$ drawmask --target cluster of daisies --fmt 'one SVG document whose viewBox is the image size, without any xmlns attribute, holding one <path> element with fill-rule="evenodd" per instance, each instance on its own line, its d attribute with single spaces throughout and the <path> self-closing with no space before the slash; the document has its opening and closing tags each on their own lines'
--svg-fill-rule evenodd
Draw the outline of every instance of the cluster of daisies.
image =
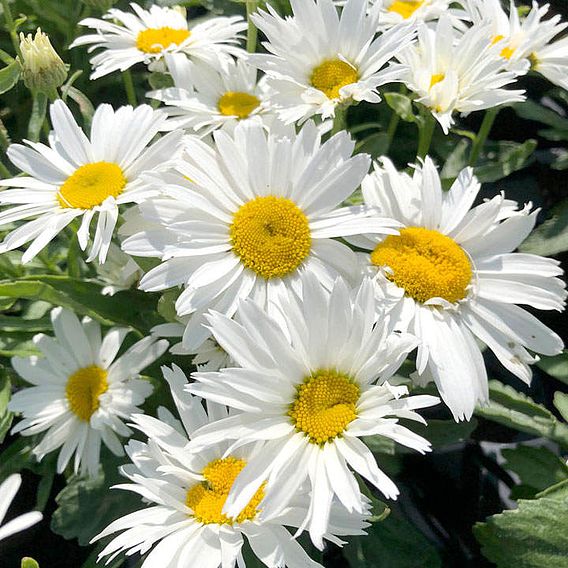
<svg viewBox="0 0 568 568">
<path fill-rule="evenodd" d="M 81 23 L 95 32 L 78 38 L 71 47 L 89 46 L 94 79 L 144 62 L 151 72 L 167 75 L 171 86 L 146 93 L 154 105 L 97 108 L 87 135 L 61 99 L 50 106 L 50 143 L 12 144 L 7 154 L 24 175 L 0 181 L 0 226 L 11 228 L 0 247 L 1 253 L 25 246 L 22 262 L 27 263 L 73 222 L 80 246 L 96 264 L 107 294 L 135 285 L 147 292 L 174 291 L 176 320 L 155 327 L 150 336 L 128 341 L 129 328 L 102 330 L 98 322 L 57 307 L 50 313 L 55 336 L 38 335 L 33 339 L 42 356 L 12 359 L 13 368 L 30 386 L 13 395 L 9 408 L 22 416 L 12 432 L 42 437 L 33 450 L 38 460 L 58 450 L 57 470 L 97 476 L 102 446 L 131 460 L 121 471 L 130 482 L 117 487 L 143 496 L 147 506 L 115 521 L 93 540 L 107 539 L 101 557 L 110 561 L 119 554 L 147 554 L 143 567 L 244 567 L 243 543 L 268 567 L 317 567 L 296 539 L 305 530 L 318 550 L 349 535 L 364 534 L 372 509 L 361 485 L 363 479 L 391 500 L 399 493 L 364 441 L 368 436 L 382 436 L 424 454 L 431 444 L 412 430 L 411 421 L 426 422 L 417 411 L 441 403 L 435 395 L 409 395 L 408 385 L 426 386 L 431 381 L 456 420 L 470 420 L 475 406 L 488 402 L 488 381 L 482 351 L 485 345 L 509 371 L 528 384 L 537 354 L 554 355 L 562 351 L 562 340 L 521 305 L 543 310 L 563 310 L 566 294 L 558 261 L 514 252 L 534 227 L 537 212 L 499 195 L 477 204 L 480 186 L 470 167 L 463 170 L 448 191 L 443 191 L 438 166 L 428 157 L 400 172 L 386 156 L 373 163 L 366 154 L 354 154 L 354 142 L 336 119 L 351 103 L 379 103 L 382 85 L 403 82 L 416 100 L 448 133 L 457 114 L 524 100 L 523 91 L 510 89 L 519 76 L 535 70 L 559 86 L 568 87 L 568 38 L 556 39 L 567 25 L 537 5 L 521 20 L 513 3 L 507 15 L 497 0 L 466 0 L 460 8 L 449 8 L 450 0 L 346 0 L 291 0 L 292 16 L 282 18 L 269 4 L 250 18 L 265 37 L 265 53 L 246 53 L 240 45 L 247 23 L 239 17 L 214 17 L 189 26 L 182 9 L 131 5 L 131 12 L 111 8 L 103 19 L 88 18 Z M 140 374 L 169 348 L 199 370 L 190 375 L 177 366 L 161 368 L 176 407 L 145 416 L 142 408 L 153 387 Z M 409 356 L 415 367 L 409 381 L 396 373 Z M 349 207 L 344 204 L 361 187 L 363 204 Z M 135 257 L 152 258 L 153 268 L 144 273 Z M 136 429 L 146 441 L 130 439 Z M 19 480 L 10 479 L 13 494 Z"/>
</svg>

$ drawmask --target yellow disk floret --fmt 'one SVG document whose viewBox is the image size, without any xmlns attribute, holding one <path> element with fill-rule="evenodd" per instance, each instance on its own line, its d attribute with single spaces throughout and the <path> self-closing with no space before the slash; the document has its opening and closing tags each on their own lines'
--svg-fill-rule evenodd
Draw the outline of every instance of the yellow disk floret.
<svg viewBox="0 0 568 568">
<path fill-rule="evenodd" d="M 312 86 L 317 89 L 323 92 L 328 98 L 333 99 L 339 98 L 340 94 L 339 92 L 342 87 L 354 83 L 358 82 L 358 72 L 356 68 L 350 64 L 340 59 L 327 60 L 322 63 L 313 70 L 310 80 Z"/>
<path fill-rule="evenodd" d="M 304 432 L 314 444 L 324 444 L 341 435 L 346 428 L 357 416 L 356 407 L 360 394 L 360 386 L 346 375 L 332 370 L 321 370 L 306 378 L 302 384 L 297 387 L 297 393 L 295 401 L 291 405 L 288 414 L 298 431 Z"/>
<path fill-rule="evenodd" d="M 248 93 L 228 91 L 221 96 L 218 102 L 218 108 L 221 113 L 226 116 L 235 116 L 241 119 L 247 118 L 260 104 L 259 99 L 255 96 Z"/>
<path fill-rule="evenodd" d="M 121 168 L 115 163 L 101 161 L 84 165 L 80 167 L 66 180 L 57 193 L 57 198 L 61 207 L 68 208 L 90 209 L 103 203 L 105 199 L 111 196 L 116 198 L 121 194 L 127 182 Z"/>
<path fill-rule="evenodd" d="M 245 460 L 239 459 L 231 456 L 226 458 L 214 460 L 205 467 L 202 473 L 205 479 L 202 483 L 195 485 L 188 490 L 186 497 L 186 504 L 193 512 L 195 519 L 204 524 L 228 524 L 241 523 L 247 520 L 253 520 L 259 512 L 258 506 L 264 497 L 265 483 L 261 486 L 246 506 L 236 518 L 231 518 L 221 512 L 223 508 L 229 493 L 235 480 L 246 464 Z"/>
<path fill-rule="evenodd" d="M 185 29 L 176 29 L 169 27 L 163 27 L 159 28 L 149 28 L 139 32 L 136 41 L 136 46 L 141 52 L 154 54 L 159 53 L 173 44 L 178 45 L 182 43 L 190 36 L 191 32 Z"/>
<path fill-rule="evenodd" d="M 396 0 L 388 7 L 388 11 L 393 12 L 399 14 L 402 18 L 406 19 L 411 17 L 417 9 L 421 7 L 424 3 L 424 0 L 420 0 L 416 1 L 412 0 Z"/>
<path fill-rule="evenodd" d="M 467 294 L 467 289 L 472 277 L 472 266 L 465 251 L 451 238 L 437 231 L 418 227 L 411 227 L 400 230 L 400 235 L 390 235 L 371 252 L 371 262 L 376 266 L 389 267 L 392 272 L 387 273 L 389 279 L 405 290 L 406 295 L 422 303 L 434 297 L 439 297 L 453 303 L 463 299 Z"/>
<path fill-rule="evenodd" d="M 108 390 L 107 371 L 95 365 L 92 365 L 78 370 L 69 377 L 66 387 L 66 397 L 68 401 L 70 409 L 79 419 L 88 422 L 93 414 L 99 407 L 99 397 Z"/>
<path fill-rule="evenodd" d="M 244 265 L 266 279 L 282 277 L 296 270 L 309 254 L 311 247 L 311 236 L 308 219 L 301 209 L 291 199 L 275 196 L 260 196 L 242 205 L 234 215 L 230 230 L 230 237 L 234 252 L 241 260 Z"/>
<path fill-rule="evenodd" d="M 516 50 L 517 49 L 508 45 L 501 50 L 500 55 L 502 57 L 506 59 L 510 59 Z M 492 38 L 491 45 L 493 45 L 499 42 L 504 39 L 504 35 L 497 35 Z"/>
<path fill-rule="evenodd" d="M 439 83 L 445 79 L 445 74 L 441 73 L 437 73 L 439 74 L 433 74 L 431 77 L 430 85 L 430 89 L 435 85 Z"/>
</svg>

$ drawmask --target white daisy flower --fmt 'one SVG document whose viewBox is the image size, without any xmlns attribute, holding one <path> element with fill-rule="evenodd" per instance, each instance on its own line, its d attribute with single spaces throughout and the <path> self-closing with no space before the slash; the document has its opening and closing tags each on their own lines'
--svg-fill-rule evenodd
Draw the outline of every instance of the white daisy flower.
<svg viewBox="0 0 568 568">
<path fill-rule="evenodd" d="M 10 506 L 15 496 L 21 485 L 22 481 L 21 475 L 16 473 L 11 475 L 0 484 L 0 525 L 3 521 Z M 4 525 L 0 527 L 0 541 L 12 535 L 29 528 L 42 520 L 43 516 L 41 512 L 34 511 L 19 516 Z"/>
<path fill-rule="evenodd" d="M 533 1 L 531 12 L 522 20 L 513 1 L 511 0 L 508 16 L 499 0 L 468 0 L 467 6 L 473 22 L 490 26 L 494 41 L 501 47 L 500 55 L 507 60 L 507 68 L 518 74 L 524 74 L 530 69 L 540 73 L 555 84 L 568 89 L 568 39 L 564 38 L 553 41 L 568 26 L 567 22 L 561 22 L 560 14 L 543 21 L 549 9 L 549 4 L 542 6 Z"/>
<path fill-rule="evenodd" d="M 505 70 L 505 62 L 500 55 L 500 48 L 493 42 L 490 30 L 487 26 L 474 25 L 462 34 L 455 31 L 450 16 L 442 16 L 433 30 L 423 23 L 418 27 L 418 42 L 397 54 L 397 59 L 408 68 L 403 76 L 403 80 L 410 90 L 418 95 L 417 101 L 425 105 L 440 124 L 446 134 L 454 123 L 453 113 L 458 112 L 463 114 L 493 107 L 506 103 L 524 101 L 523 90 L 509 90 L 501 88 L 515 81 L 516 74 Z"/>
<path fill-rule="evenodd" d="M 187 323 L 189 318 L 180 318 L 181 322 L 185 320 L 186 323 L 171 323 L 161 324 L 153 327 L 151 331 L 154 336 L 166 338 L 171 342 L 174 338 L 181 341 L 171 346 L 170 353 L 177 355 L 193 355 L 192 364 L 196 366 L 198 370 L 209 371 L 215 371 L 228 366 L 231 366 L 232 362 L 229 356 L 213 338 L 209 337 L 199 346 L 191 351 L 185 348 L 181 340 L 184 334 Z"/>
<path fill-rule="evenodd" d="M 337 208 L 359 185 L 369 168 L 369 156 L 360 154 L 352 157 L 354 143 L 346 132 L 341 132 L 322 145 L 320 134 L 311 120 L 297 136 L 291 128 L 287 138 L 265 133 L 261 125 L 251 122 L 238 124 L 232 136 L 220 129 L 213 134 L 216 144 L 214 149 L 194 137 L 186 141 L 186 155 L 177 170 L 187 179 L 185 185 L 164 187 L 164 199 L 154 199 L 140 206 L 141 213 L 148 224 L 148 228 L 126 239 L 122 247 L 128 254 L 161 258 L 163 262 L 143 277 L 140 288 L 146 291 L 157 291 L 181 285 L 185 288 L 175 303 L 178 316 L 191 315 L 183 339 L 185 348 L 193 352 L 210 333 L 203 324 L 203 314 L 211 308 L 231 316 L 235 313 L 239 299 L 251 296 L 262 302 L 276 301 L 281 289 L 301 287 L 300 274 L 315 273 L 323 285 L 330 287 L 337 274 L 353 274 L 357 263 L 355 254 L 345 245 L 331 238 L 367 232 L 396 233 L 396 223 L 389 219 L 369 218 L 373 213 L 366 206 Z"/>
<path fill-rule="evenodd" d="M 430 450 L 429 442 L 398 423 L 398 417 L 426 423 L 414 410 L 438 404 L 439 398 L 424 395 L 409 397 L 407 388 L 391 386 L 387 382 L 417 344 L 416 338 L 408 334 L 394 334 L 388 318 L 380 318 L 375 326 L 375 301 L 373 281 L 366 279 L 351 295 L 344 281 L 338 278 L 331 292 L 326 291 L 314 277 L 306 277 L 302 299 L 291 293 L 281 300 L 281 317 L 278 322 L 252 300 L 241 301 L 239 312 L 240 323 L 214 312 L 208 318 L 214 337 L 240 367 L 223 369 L 219 372 L 198 372 L 193 375 L 197 382 L 188 386 L 190 392 L 240 411 L 235 415 L 205 426 L 197 431 L 190 447 L 196 452 L 222 440 L 235 440 L 231 449 L 259 441 L 266 442 L 237 478 L 224 508 L 227 515 L 237 514 L 266 479 L 269 485 L 263 504 L 263 514 L 275 514 L 283 508 L 299 487 L 307 483 L 311 489 L 309 510 L 301 528 L 307 526 L 312 540 L 319 549 L 323 546 L 322 538 L 328 530 L 330 507 L 335 496 L 349 512 L 364 512 L 365 503 L 352 470 L 359 473 L 389 498 L 395 499 L 399 492 L 392 480 L 380 470 L 372 453 L 361 440 L 362 436 L 381 435 L 423 453 Z"/>
<path fill-rule="evenodd" d="M 331 0 L 290 0 L 294 16 L 283 18 L 268 4 L 267 11 L 260 10 L 252 16 L 252 20 L 269 40 L 263 44 L 270 55 L 257 54 L 249 56 L 252 63 L 268 74 L 267 84 L 276 92 L 273 99 L 281 119 L 287 123 L 302 121 L 316 114 L 326 118 L 334 115 L 337 106 L 352 101 L 380 102 L 377 87 L 401 79 L 401 69 L 399 65 L 387 65 L 397 52 L 410 44 L 416 34 L 414 25 L 406 24 L 392 28 L 376 37 L 381 13 L 381 2 L 369 7 L 368 0 L 348 0 L 340 15 Z"/>
<path fill-rule="evenodd" d="M 141 412 L 139 407 L 152 392 L 151 383 L 138 378 L 141 371 L 161 356 L 168 347 L 167 341 L 147 337 L 137 342 L 117 359 L 117 354 L 129 330 L 125 328 L 112 328 L 102 340 L 100 325 L 86 316 L 81 323 L 75 314 L 62 308 L 56 308 L 50 312 L 56 338 L 38 334 L 33 341 L 45 357 L 13 358 L 12 365 L 18 374 L 33 386 L 15 393 L 9 404 L 10 411 L 23 414 L 23 418 L 11 431 L 28 436 L 46 432 L 41 442 L 32 450 L 39 461 L 47 454 L 61 447 L 57 463 L 57 473 L 63 472 L 74 453 L 73 470 L 96 477 L 98 470 L 101 441 L 116 455 L 123 455 L 122 445 L 117 436 L 129 436 L 132 432 L 124 423 L 134 412 Z"/>
<path fill-rule="evenodd" d="M 451 0 L 387 0 L 382 4 L 383 16 L 381 19 L 381 25 L 386 26 L 398 24 L 412 18 L 416 21 L 427 21 L 436 20 L 443 14 L 449 11 L 449 7 L 452 3 Z"/>
<path fill-rule="evenodd" d="M 398 173 L 387 158 L 363 181 L 363 195 L 366 203 L 378 207 L 382 214 L 391 216 L 405 225 L 400 234 L 383 239 L 375 236 L 349 238 L 356 245 L 371 252 L 366 261 L 369 270 L 392 295 L 399 294 L 398 306 L 389 312 L 398 329 L 415 334 L 421 341 L 417 356 L 418 381 L 423 382 L 433 378 L 443 399 L 457 420 L 470 418 L 477 403 L 487 403 L 488 389 L 486 370 L 477 339 L 488 346 L 507 369 L 528 384 L 531 379 L 530 364 L 538 360 L 527 351 L 556 356 L 562 349 L 562 340 L 530 313 L 516 304 L 524 304 L 537 309 L 562 310 L 566 296 L 564 283 L 558 278 L 562 271 L 557 260 L 513 252 L 533 229 L 538 211 L 530 212 L 530 205 L 518 211 L 516 202 L 506 201 L 502 194 L 472 208 L 480 187 L 470 168 L 463 170 L 449 191 L 443 191 L 438 173 L 431 159 L 427 158 L 422 166 L 416 166 L 412 177 L 405 173 Z"/>
<path fill-rule="evenodd" d="M 13 164 L 30 176 L 0 180 L 0 185 L 14 189 L 0 191 L 0 204 L 11 206 L 0 213 L 0 226 L 26 219 L 34 218 L 8 234 L 0 246 L 0 252 L 12 250 L 32 241 L 22 258 L 23 263 L 29 262 L 64 228 L 76 218 L 83 218 L 77 236 L 82 250 L 87 249 L 92 219 L 98 215 L 93 242 L 88 261 L 98 257 L 100 263 L 104 263 L 118 217 L 120 205 L 141 201 L 153 193 L 141 179 L 141 174 L 167 166 L 181 150 L 181 132 L 172 132 L 148 147 L 151 141 L 162 128 L 167 117 L 164 112 L 154 111 L 148 104 L 135 108 L 126 106 L 114 111 L 110 105 L 104 104 L 98 107 L 93 118 L 90 139 L 83 132 L 64 103 L 60 99 L 49 108 L 54 129 L 48 145 L 26 141 L 27 146 L 13 143 L 6 152 Z"/>
<path fill-rule="evenodd" d="M 170 117 L 168 123 L 171 129 L 181 128 L 195 131 L 202 137 L 221 127 L 232 131 L 239 121 L 257 120 L 269 127 L 275 116 L 270 108 L 269 93 L 264 80 L 257 81 L 257 69 L 243 60 L 231 60 L 223 70 L 217 70 L 209 66 L 189 61 L 187 58 L 172 58 L 166 55 L 166 61 L 174 82 L 174 87 L 149 92 L 147 96 L 163 102 L 167 105 L 164 109 Z"/>
<path fill-rule="evenodd" d="M 80 24 L 96 31 L 97 33 L 78 37 L 69 47 L 89 45 L 89 53 L 99 48 L 103 50 L 91 58 L 90 62 L 94 69 L 91 79 L 96 79 L 116 71 L 124 71 L 138 63 L 144 63 L 154 68 L 160 63 L 166 53 L 179 53 L 202 61 L 210 65 L 217 67 L 227 62 L 231 55 L 240 55 L 242 51 L 238 46 L 239 32 L 245 30 L 247 25 L 240 16 L 212 18 L 197 24 L 190 28 L 186 19 L 180 11 L 171 8 L 152 5 L 149 10 L 145 10 L 135 3 L 130 3 L 134 14 L 116 9 L 109 10 L 104 20 L 89 18 L 82 20 Z"/>
<path fill-rule="evenodd" d="M 108 563 L 121 552 L 145 554 L 152 549 L 142 564 L 142 568 L 158 565 L 162 568 L 185 568 L 192 565 L 200 568 L 245 567 L 241 549 L 246 539 L 255 555 L 269 568 L 323 568 L 309 557 L 284 526 L 297 526 L 296 522 L 304 512 L 302 507 L 290 507 L 280 515 L 269 519 L 261 519 L 262 501 L 269 484 L 263 483 L 235 516 L 223 514 L 223 507 L 235 479 L 248 462 L 255 459 L 257 448 L 252 446 L 227 452 L 228 443 L 216 444 L 197 454 L 186 451 L 195 429 L 208 423 L 228 416 L 226 408 L 212 403 L 208 404 L 209 417 L 199 400 L 182 391 L 188 380 L 180 369 L 174 365 L 173 370 L 164 368 L 164 375 L 170 386 L 183 426 L 162 408 L 162 420 L 147 416 L 134 416 L 135 425 L 150 437 L 147 444 L 132 440 L 126 448 L 133 464 L 124 466 L 123 473 L 134 483 L 117 486 L 140 494 L 151 506 L 137 511 L 115 521 L 93 540 L 121 531 L 103 550 L 99 558 L 109 556 Z M 354 515 L 348 518 L 335 507 L 333 513 L 337 534 L 363 534 L 368 507 L 363 515 Z M 337 538 L 329 534 L 329 539 L 342 544 Z"/>
</svg>

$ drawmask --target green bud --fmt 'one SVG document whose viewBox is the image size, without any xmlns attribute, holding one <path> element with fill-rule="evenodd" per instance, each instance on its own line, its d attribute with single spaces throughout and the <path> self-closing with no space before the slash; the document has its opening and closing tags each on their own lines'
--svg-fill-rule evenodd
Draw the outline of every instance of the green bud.
<svg viewBox="0 0 568 568">
<path fill-rule="evenodd" d="M 50 42 L 49 37 L 38 28 L 34 37 L 30 34 L 26 37 L 20 32 L 20 49 L 22 56 L 20 62 L 22 69 L 22 76 L 25 84 L 29 89 L 49 93 L 63 84 L 67 77 L 67 67 L 52 46 Z"/>
</svg>

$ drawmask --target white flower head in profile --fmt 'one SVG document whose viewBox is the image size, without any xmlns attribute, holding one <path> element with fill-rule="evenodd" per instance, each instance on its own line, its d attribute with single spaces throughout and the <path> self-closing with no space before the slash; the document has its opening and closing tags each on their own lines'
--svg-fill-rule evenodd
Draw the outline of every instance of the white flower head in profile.
<svg viewBox="0 0 568 568">
<path fill-rule="evenodd" d="M 290 127 L 286 137 L 266 132 L 262 125 L 254 122 L 243 122 L 236 126 L 232 135 L 222 130 L 214 131 L 215 146 L 211 147 L 194 137 L 187 137 L 185 154 L 177 169 L 184 183 L 162 187 L 163 196 L 140 205 L 142 221 L 133 221 L 133 225 L 147 223 L 147 227 L 124 240 L 122 249 L 134 256 L 158 257 L 163 261 L 143 277 L 139 287 L 146 291 L 158 291 L 179 286 L 184 288 L 175 305 L 178 317 L 190 316 L 183 339 L 184 345 L 191 352 L 200 346 L 210 332 L 203 324 L 205 313 L 211 308 L 231 316 L 235 313 L 240 298 L 253 297 L 268 306 L 277 302 L 282 290 L 301 287 L 300 275 L 307 272 L 315 274 L 323 285 L 330 287 L 338 275 L 352 275 L 356 270 L 357 261 L 352 249 L 332 238 L 370 231 L 386 234 L 395 233 L 397 224 L 388 219 L 381 219 L 365 206 L 340 207 L 359 185 L 369 169 L 369 157 L 363 153 L 352 157 L 354 142 L 346 132 L 340 132 L 323 144 L 315 123 L 309 121 L 298 134 Z"/>
<path fill-rule="evenodd" d="M 281 317 L 277 321 L 251 299 L 241 301 L 237 322 L 215 312 L 208 318 L 214 337 L 240 367 L 222 369 L 218 372 L 198 372 L 193 375 L 196 381 L 188 386 L 190 392 L 234 409 L 236 414 L 200 428 L 189 447 L 197 452 L 223 440 L 234 440 L 233 449 L 252 443 L 265 442 L 237 478 L 223 510 L 230 515 L 237 513 L 264 482 L 268 480 L 262 514 L 275 514 L 285 508 L 299 487 L 306 485 L 310 488 L 310 505 L 301 527 L 308 527 L 312 541 L 319 548 L 323 547 L 323 538 L 329 529 L 331 505 L 337 499 L 349 513 L 363 513 L 366 504 L 353 472 L 357 472 L 389 498 L 396 498 L 399 492 L 395 484 L 379 467 L 375 458 L 360 437 L 376 435 L 383 436 L 422 453 L 429 451 L 429 442 L 397 422 L 400 417 L 426 423 L 414 410 L 438 404 L 439 398 L 425 395 L 407 397 L 407 387 L 392 386 L 387 382 L 418 343 L 415 337 L 404 333 L 395 333 L 388 318 L 380 317 L 375 324 L 375 288 L 368 278 L 352 292 L 342 279 L 337 279 L 331 291 L 326 291 L 312 275 L 305 277 L 302 298 L 290 292 L 280 301 Z"/>
<path fill-rule="evenodd" d="M 530 69 L 541 74 L 553 83 L 568 90 L 568 39 L 564 37 L 555 40 L 568 26 L 568 22 L 561 22 L 561 15 L 555 15 L 547 20 L 542 19 L 549 13 L 549 3 L 539 7 L 537 2 L 532 2 L 532 8 L 525 18 L 520 17 L 514 1 L 510 2 L 509 15 L 504 9 L 500 0 L 468 0 L 466 6 L 473 23 L 490 25 L 493 41 L 500 46 L 500 54 L 506 61 L 507 68 L 522 76 Z"/>
<path fill-rule="evenodd" d="M 166 62 L 175 86 L 149 92 L 147 96 L 165 103 L 164 111 L 169 115 L 168 125 L 170 129 L 182 128 L 197 133 L 201 138 L 218 128 L 225 128 L 231 132 L 240 121 L 256 120 L 268 127 L 275 118 L 275 113 L 270 109 L 269 94 L 264 78 L 257 82 L 257 69 L 241 59 L 228 62 L 223 69 L 216 70 L 210 66 L 183 58 L 166 56 Z"/>
<path fill-rule="evenodd" d="M 429 157 L 415 168 L 413 176 L 398 172 L 386 157 L 363 182 L 364 201 L 404 224 L 399 235 L 386 237 L 367 236 L 349 238 L 353 244 L 369 251 L 366 263 L 369 271 L 391 296 L 398 293 L 399 303 L 388 313 L 398 329 L 415 334 L 420 340 L 416 362 L 419 382 L 435 381 L 441 396 L 457 420 L 470 419 L 476 404 L 488 402 L 488 385 L 485 365 L 477 340 L 487 345 L 507 369 L 528 384 L 531 379 L 530 364 L 538 360 L 529 351 L 554 356 L 562 351 L 562 340 L 535 317 L 517 304 L 548 310 L 562 310 L 566 297 L 565 284 L 557 277 L 563 273 L 558 261 L 534 255 L 514 252 L 534 227 L 538 210 L 531 212 L 530 205 L 518 210 L 518 204 L 500 195 L 473 207 L 480 185 L 469 167 L 462 171 L 448 192 L 443 190 L 437 169 Z"/>
<path fill-rule="evenodd" d="M 102 338 L 99 324 L 86 316 L 81 323 L 75 314 L 65 309 L 56 308 L 50 312 L 56 338 L 40 334 L 33 338 L 44 357 L 13 357 L 12 366 L 21 377 L 33 385 L 15 393 L 9 403 L 10 411 L 23 414 L 23 418 L 11 431 L 26 436 L 46 433 L 32 452 L 40 460 L 47 454 L 61 447 L 57 463 L 58 474 L 64 471 L 74 454 L 73 471 L 94 476 L 98 473 L 101 442 L 116 455 L 123 455 L 123 447 L 118 436 L 129 436 L 132 432 L 125 424 L 134 412 L 142 412 L 139 407 L 152 392 L 151 382 L 139 378 L 139 373 L 163 354 L 168 345 L 167 341 L 147 337 L 134 344 L 122 356 L 116 357 L 129 330 L 125 328 L 113 328 Z"/>
<path fill-rule="evenodd" d="M 414 24 L 402 24 L 376 36 L 381 14 L 381 2 L 369 7 L 368 0 L 348 0 L 339 15 L 338 9 L 331 0 L 290 0 L 294 16 L 283 18 L 270 6 L 252 15 L 252 20 L 269 40 L 263 44 L 269 54 L 252 54 L 249 59 L 268 75 L 267 83 L 274 90 L 273 101 L 278 107 L 279 118 L 287 123 L 302 121 L 317 114 L 325 118 L 334 116 L 337 105 L 356 101 L 380 102 L 378 87 L 387 83 L 401 80 L 401 67 L 389 63 L 398 52 L 411 43 L 415 35 Z"/>
<path fill-rule="evenodd" d="M 206 412 L 200 399 L 184 391 L 187 380 L 181 369 L 175 366 L 171 370 L 164 367 L 164 377 L 168 381 L 181 423 L 167 409 L 159 409 L 160 419 L 141 415 L 134 416 L 135 426 L 150 438 L 147 443 L 131 441 L 126 449 L 132 463 L 122 467 L 123 474 L 133 482 L 116 487 L 140 494 L 150 506 L 118 519 L 97 536 L 95 540 L 120 532 L 101 552 L 99 559 L 108 556 L 108 563 L 122 552 L 148 554 L 140 567 L 183 568 L 190 566 L 208 568 L 245 567 L 241 550 L 246 540 L 256 557 L 269 568 L 323 568 L 309 557 L 285 526 L 295 527 L 304 514 L 308 495 L 299 491 L 293 504 L 280 514 L 269 518 L 261 518 L 262 504 L 269 483 L 263 483 L 237 514 L 230 516 L 223 513 L 223 506 L 237 476 L 255 456 L 258 448 L 250 446 L 228 451 L 229 442 L 219 442 L 198 453 L 188 452 L 188 445 L 196 429 L 207 424 L 228 417 L 227 407 L 208 402 Z M 336 525 L 326 537 L 340 545 L 342 541 L 335 536 L 363 534 L 368 514 L 368 504 L 363 514 L 346 515 L 338 506 L 333 507 L 332 518 Z"/>
<path fill-rule="evenodd" d="M 418 26 L 418 42 L 397 54 L 397 58 L 406 68 L 402 81 L 418 96 L 416 100 L 427 108 L 440 124 L 446 134 L 454 123 L 453 114 L 457 112 L 464 114 L 497 106 L 506 103 L 524 101 L 523 90 L 510 90 L 502 88 L 516 80 L 516 74 L 506 70 L 506 62 L 500 55 L 500 48 L 493 41 L 489 27 L 482 25 L 474 25 L 463 33 L 455 31 L 451 18 L 445 14 L 438 21 L 434 29 L 423 23 Z"/>
<path fill-rule="evenodd" d="M 384 29 L 411 19 L 415 21 L 429 21 L 436 20 L 445 12 L 455 13 L 463 18 L 464 13 L 448 7 L 453 3 L 449 0 L 370 0 L 370 5 L 377 4 L 381 4 L 381 16 L 379 22 L 379 28 Z M 336 5 L 345 6 L 346 0 L 335 0 Z"/>
<path fill-rule="evenodd" d="M 86 18 L 79 24 L 96 31 L 96 33 L 80 36 L 69 47 L 89 45 L 89 51 L 102 50 L 91 58 L 90 62 L 94 70 L 90 79 L 96 79 L 116 71 L 124 71 L 138 63 L 146 63 L 152 69 L 164 70 L 163 58 L 166 53 L 177 54 L 200 60 L 215 67 L 221 66 L 234 55 L 240 55 L 242 50 L 238 47 L 239 33 L 246 29 L 247 25 L 240 16 L 211 18 L 190 27 L 183 12 L 177 9 L 152 5 L 149 10 L 145 10 L 135 3 L 130 4 L 134 13 L 113 9 L 109 10 L 104 19 Z"/>
<path fill-rule="evenodd" d="M 43 516 L 41 512 L 33 511 L 19 516 L 0 527 L 0 542 L 12 535 L 29 528 L 42 520 Z M 0 484 L 0 525 L 1 525 L 12 502 L 21 485 L 22 481 L 21 475 L 16 473 L 11 475 Z"/>
<path fill-rule="evenodd" d="M 107 104 L 100 105 L 95 112 L 89 138 L 77 124 L 71 112 L 63 101 L 58 100 L 49 108 L 54 129 L 48 145 L 26 141 L 27 146 L 13 143 L 8 149 L 7 154 L 13 164 L 29 175 L 0 180 L 0 186 L 15 188 L 0 191 L 0 204 L 7 207 L 0 214 L 0 227 L 23 220 L 28 222 L 9 232 L 0 246 L 0 252 L 10 251 L 32 241 L 21 259 L 23 263 L 28 262 L 75 219 L 81 218 L 81 224 L 77 234 L 80 247 L 84 251 L 88 246 L 92 220 L 97 219 L 88 262 L 97 257 L 104 264 L 118 218 L 120 205 L 142 201 L 152 193 L 140 174 L 168 167 L 181 150 L 182 132 L 172 132 L 150 145 L 167 120 L 165 113 L 153 110 L 148 104 L 136 107 L 124 106 L 115 111 Z"/>
</svg>

